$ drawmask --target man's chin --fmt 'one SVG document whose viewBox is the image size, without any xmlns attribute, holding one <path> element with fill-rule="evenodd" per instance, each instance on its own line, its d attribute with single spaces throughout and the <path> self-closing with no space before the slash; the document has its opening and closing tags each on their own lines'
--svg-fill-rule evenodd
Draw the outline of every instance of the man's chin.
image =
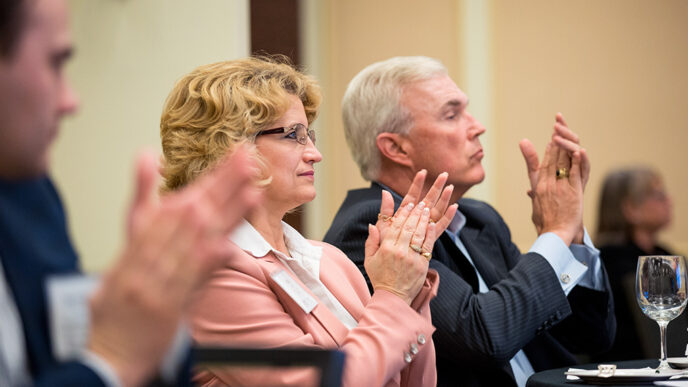
<svg viewBox="0 0 688 387">
<path fill-rule="evenodd" d="M 475 180 L 474 185 L 483 182 L 486 176 L 486 174 L 481 164 L 479 170 L 475 171 Z"/>
</svg>

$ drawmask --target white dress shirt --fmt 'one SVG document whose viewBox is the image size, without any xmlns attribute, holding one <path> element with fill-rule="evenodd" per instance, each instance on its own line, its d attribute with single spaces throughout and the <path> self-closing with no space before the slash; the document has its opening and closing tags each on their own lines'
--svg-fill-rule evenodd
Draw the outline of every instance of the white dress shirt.
<svg viewBox="0 0 688 387">
<path fill-rule="evenodd" d="M 28 372 L 23 328 L 21 323 L 20 316 L 7 282 L 2 264 L 0 264 L 0 386 L 24 386 L 29 384 L 30 380 Z"/>
<path fill-rule="evenodd" d="M 321 281 L 319 277 L 322 248 L 311 244 L 297 231 L 283 221 L 282 226 L 285 242 L 290 255 L 286 255 L 272 247 L 250 223 L 244 220 L 242 224 L 238 227 L 230 237 L 230 240 L 255 257 L 263 257 L 272 251 L 310 291 L 317 297 L 318 301 L 324 305 L 349 329 L 356 327 L 358 323 L 325 286 Z"/>
</svg>

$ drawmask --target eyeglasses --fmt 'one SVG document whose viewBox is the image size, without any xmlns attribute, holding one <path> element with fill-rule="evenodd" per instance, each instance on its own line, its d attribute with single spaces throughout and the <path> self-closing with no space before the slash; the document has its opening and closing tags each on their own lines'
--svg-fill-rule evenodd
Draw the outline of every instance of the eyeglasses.
<svg viewBox="0 0 688 387">
<path fill-rule="evenodd" d="M 256 137 L 263 135 L 279 133 L 286 133 L 285 138 L 291 139 L 297 142 L 302 145 L 306 145 L 308 141 L 308 137 L 315 145 L 316 139 L 315 132 L 307 128 L 302 124 L 299 123 L 289 127 L 283 127 L 259 131 L 256 135 Z"/>
</svg>

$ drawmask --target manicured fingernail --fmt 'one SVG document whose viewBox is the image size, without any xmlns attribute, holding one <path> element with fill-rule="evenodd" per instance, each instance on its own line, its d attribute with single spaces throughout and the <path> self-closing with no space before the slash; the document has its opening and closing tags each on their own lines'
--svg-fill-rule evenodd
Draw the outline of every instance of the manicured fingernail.
<svg viewBox="0 0 688 387">
<path fill-rule="evenodd" d="M 414 203 L 410 203 L 407 205 L 407 209 L 409 210 L 412 210 L 414 206 Z"/>
<path fill-rule="evenodd" d="M 422 201 L 418 204 L 418 208 L 420 209 L 423 209 L 426 205 L 424 201 Z"/>
<path fill-rule="evenodd" d="M 423 209 L 423 213 L 424 215 L 429 214 L 430 210 L 430 209 L 426 207 L 426 208 Z"/>
</svg>

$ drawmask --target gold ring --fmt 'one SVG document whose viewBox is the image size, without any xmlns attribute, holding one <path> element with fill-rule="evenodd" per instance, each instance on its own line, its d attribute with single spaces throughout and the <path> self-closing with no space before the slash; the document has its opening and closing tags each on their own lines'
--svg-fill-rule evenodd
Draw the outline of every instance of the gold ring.
<svg viewBox="0 0 688 387">
<path fill-rule="evenodd" d="M 422 252 L 421 255 L 429 261 L 431 260 L 432 256 L 433 255 L 429 252 Z"/>
<path fill-rule="evenodd" d="M 410 244 L 410 248 L 415 252 L 421 254 L 422 252 L 422 250 L 420 246 L 418 245 Z"/>
<path fill-rule="evenodd" d="M 556 178 L 559 179 L 568 178 L 569 176 L 569 172 L 567 168 L 558 168 L 556 172 Z"/>
<path fill-rule="evenodd" d="M 392 216 L 386 215 L 379 213 L 378 215 L 378 219 L 383 221 L 384 222 L 392 222 Z"/>
</svg>

